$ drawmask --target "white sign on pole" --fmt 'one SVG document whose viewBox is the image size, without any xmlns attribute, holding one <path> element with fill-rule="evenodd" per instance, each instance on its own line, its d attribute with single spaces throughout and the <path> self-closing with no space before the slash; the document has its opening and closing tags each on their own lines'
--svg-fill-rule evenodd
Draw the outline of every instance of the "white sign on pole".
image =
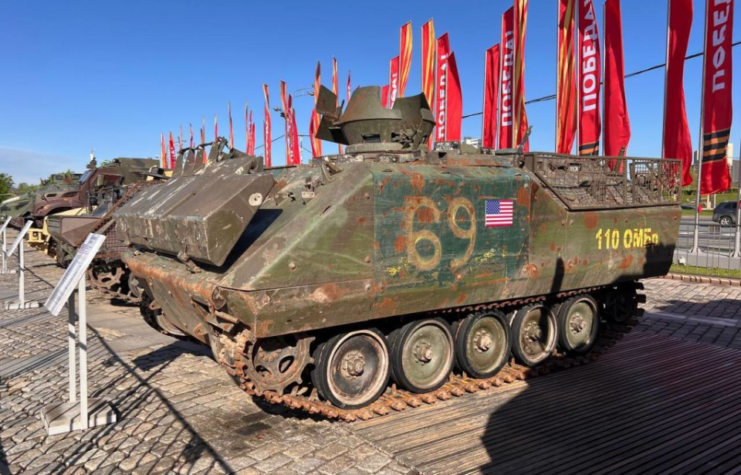
<svg viewBox="0 0 741 475">
<path fill-rule="evenodd" d="M 62 278 L 43 306 L 55 316 L 57 316 L 67 301 L 107 237 L 99 234 L 90 233 L 76 254 L 75 257 L 65 272 Z"/>
</svg>

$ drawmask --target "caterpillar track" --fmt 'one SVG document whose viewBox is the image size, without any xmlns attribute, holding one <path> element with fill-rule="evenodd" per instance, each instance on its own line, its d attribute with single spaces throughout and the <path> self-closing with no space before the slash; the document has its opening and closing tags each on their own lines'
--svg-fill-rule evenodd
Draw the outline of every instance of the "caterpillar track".
<svg viewBox="0 0 741 475">
<path fill-rule="evenodd" d="M 303 411 L 311 415 L 348 422 L 363 421 L 401 411 L 428 405 L 484 390 L 505 390 L 509 384 L 596 361 L 604 352 L 631 331 L 638 322 L 637 318 L 643 315 L 643 309 L 638 309 L 638 303 L 645 303 L 645 295 L 637 294 L 634 290 L 643 290 L 643 285 L 636 281 L 628 290 L 634 289 L 629 298 L 632 302 L 632 315 L 622 315 L 621 322 L 602 322 L 595 345 L 586 355 L 571 356 L 555 351 L 550 359 L 538 366 L 531 368 L 516 363 L 513 357 L 497 375 L 487 379 L 476 379 L 468 377 L 465 373 L 455 372 L 450 375 L 448 382 L 438 389 L 424 394 L 415 394 L 398 388 L 392 383 L 380 397 L 367 407 L 353 410 L 341 409 L 318 397 L 316 389 L 307 384 L 295 386 L 289 394 L 280 394 L 275 391 L 262 391 L 245 375 L 248 362 L 244 360 L 251 344 L 249 332 L 242 332 L 233 340 L 232 355 L 220 351 L 217 359 L 247 394 L 264 400 L 272 404 L 281 404 L 293 410 Z M 540 302 L 550 301 L 552 306 L 559 306 L 566 298 L 586 294 L 595 295 L 604 294 L 610 287 L 594 287 L 575 291 L 563 292 L 550 297 L 543 296 L 448 310 L 442 313 L 466 313 L 497 309 L 511 310 L 520 306 Z"/>
</svg>

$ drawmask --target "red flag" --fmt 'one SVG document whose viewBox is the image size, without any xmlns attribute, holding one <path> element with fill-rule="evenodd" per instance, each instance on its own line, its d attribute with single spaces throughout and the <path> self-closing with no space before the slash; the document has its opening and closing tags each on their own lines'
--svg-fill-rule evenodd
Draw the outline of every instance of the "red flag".
<svg viewBox="0 0 741 475">
<path fill-rule="evenodd" d="M 485 72 L 484 95 L 482 144 L 484 148 L 496 148 L 497 110 L 498 88 L 500 77 L 500 47 L 498 44 L 486 50 L 485 59 Z"/>
<path fill-rule="evenodd" d="M 269 101 L 269 93 L 268 84 L 263 84 L 264 100 L 264 121 L 263 126 L 264 154 L 265 168 L 271 168 L 272 145 L 271 130 L 270 104 Z"/>
<path fill-rule="evenodd" d="M 452 51 L 448 57 L 448 77 L 446 93 L 447 106 L 446 129 L 446 140 L 451 141 L 461 141 L 462 119 L 462 90 L 454 53 Z"/>
<path fill-rule="evenodd" d="M 348 103 L 349 103 L 351 96 L 351 71 L 348 71 L 347 88 L 347 99 Z"/>
<path fill-rule="evenodd" d="M 322 145 L 321 140 L 316 137 L 320 122 L 320 117 L 316 110 L 316 106 L 321 86 L 321 67 L 318 61 L 315 73 L 315 77 L 313 89 L 314 95 L 314 103 L 315 107 L 312 111 L 310 123 L 310 135 L 312 154 L 313 157 L 318 157 L 322 156 Z M 348 77 L 348 100 L 349 98 L 349 75 Z"/>
<path fill-rule="evenodd" d="M 390 62 L 389 87 L 389 108 L 392 108 L 396 99 L 400 96 L 398 95 L 399 89 L 399 73 L 400 61 L 399 56 L 395 56 Z"/>
<path fill-rule="evenodd" d="M 381 87 L 381 100 L 383 107 L 389 108 L 389 104 L 388 106 L 389 98 L 389 93 L 390 87 L 387 83 L 387 85 Z"/>
<path fill-rule="evenodd" d="M 173 136 L 171 131 L 169 134 L 169 138 L 170 160 L 170 168 L 173 169 L 175 168 L 176 157 L 175 150 L 174 141 Z"/>
<path fill-rule="evenodd" d="M 194 135 L 192 125 L 192 123 L 189 123 L 189 133 L 190 137 L 189 142 L 189 146 L 190 148 L 194 148 L 195 147 L 194 140 Z"/>
<path fill-rule="evenodd" d="M 235 144 L 234 142 L 233 125 L 231 109 L 231 104 L 229 100 L 228 106 L 229 126 L 229 146 L 234 149 Z"/>
<path fill-rule="evenodd" d="M 250 133 L 251 129 L 250 124 L 250 120 L 249 107 L 247 107 L 247 101 L 244 101 L 244 152 L 248 154 L 250 153 Z"/>
<path fill-rule="evenodd" d="M 605 106 L 604 155 L 609 156 L 618 156 L 622 152 L 626 156 L 631 134 L 629 117 L 625 93 L 624 78 L 625 73 L 624 66 L 620 0 L 605 0 L 605 23 L 604 27 L 605 43 L 605 76 L 604 80 L 605 94 Z M 614 160 L 609 166 L 614 169 L 615 165 Z"/>
<path fill-rule="evenodd" d="M 515 53 L 514 30 L 514 6 L 505 12 L 502 17 L 501 40 L 501 54 L 502 58 L 500 96 L 498 141 L 500 149 L 509 149 L 514 148 L 514 142 L 513 123 L 514 119 L 513 82 L 513 70 Z"/>
<path fill-rule="evenodd" d="M 433 20 L 431 19 L 422 26 L 422 90 L 427 100 L 431 110 L 433 110 L 435 90 L 435 59 L 436 44 L 434 26 Z"/>
<path fill-rule="evenodd" d="M 200 133 L 201 137 L 201 144 L 206 143 L 206 121 L 205 117 L 206 116 L 202 117 L 202 125 Z"/>
<path fill-rule="evenodd" d="M 400 34 L 400 69 L 399 74 L 398 97 L 403 97 L 408 80 L 411 67 L 412 50 L 413 40 L 412 26 L 411 21 L 401 27 Z"/>
<path fill-rule="evenodd" d="M 514 15 L 515 25 L 515 46 L 514 79 L 513 83 L 514 89 L 514 102 L 515 108 L 514 112 L 515 142 L 515 146 L 518 146 L 524 139 L 528 126 L 528 122 L 525 107 L 525 45 L 529 0 L 515 0 L 515 11 Z M 529 150 L 528 144 L 525 144 L 525 151 Z"/>
<path fill-rule="evenodd" d="M 683 83 L 685 59 L 687 52 L 693 18 L 693 0 L 669 0 L 667 56 L 664 113 L 663 154 L 663 158 L 676 159 L 682 160 L 682 186 L 686 186 L 692 183 L 691 169 L 693 160 L 692 145 L 685 104 L 685 97 Z"/>
<path fill-rule="evenodd" d="M 252 111 L 250 111 L 250 146 L 248 151 L 248 155 L 255 156 L 256 125 L 255 124 L 252 119 Z"/>
<path fill-rule="evenodd" d="M 451 53 L 448 32 L 437 39 L 437 69 L 435 101 L 435 118 L 436 122 L 435 137 L 435 142 L 443 142 L 448 140 L 449 134 L 447 129 L 449 112 L 448 109 L 447 86 L 449 77 L 448 72 L 449 68 L 448 63 L 449 56 Z"/>
<path fill-rule="evenodd" d="M 283 112 L 284 124 L 286 163 L 288 165 L 292 165 L 294 160 L 292 156 L 293 148 L 291 141 L 292 139 L 291 124 L 292 126 L 290 104 L 289 106 L 287 91 L 285 82 L 281 80 L 280 85 L 281 103 Z"/>
<path fill-rule="evenodd" d="M 339 105 L 338 70 L 337 61 L 333 56 L 333 69 L 332 82 L 333 92 L 336 96 L 336 107 L 340 106 Z M 343 148 L 341 144 L 338 144 L 338 150 L 339 154 L 343 154 Z"/>
<path fill-rule="evenodd" d="M 164 135 L 165 134 L 161 133 L 161 158 L 162 168 L 168 168 L 167 158 L 166 151 Z"/>
<path fill-rule="evenodd" d="M 298 165 L 301 163 L 301 156 L 300 143 L 298 135 L 298 130 L 296 122 L 296 114 L 294 109 L 292 105 L 292 98 L 289 94 L 288 101 L 290 113 L 291 129 L 292 162 L 291 164 Z"/>
<path fill-rule="evenodd" d="M 577 102 L 575 76 L 574 37 L 575 16 L 575 0 L 559 0 L 558 41 L 557 104 L 556 141 L 556 153 L 569 154 L 572 150 L 576 132 L 576 108 Z"/>
<path fill-rule="evenodd" d="M 217 116 L 215 113 L 214 120 L 214 137 L 215 135 L 214 141 L 217 141 L 218 139 L 218 127 Z"/>
<path fill-rule="evenodd" d="M 579 32 L 579 45 L 577 49 L 578 65 L 579 65 L 577 82 L 579 89 L 578 121 L 579 125 L 578 131 L 578 149 L 579 155 L 593 156 L 599 154 L 599 145 L 601 129 L 600 102 L 601 60 L 599 36 L 597 20 L 592 0 L 583 0 L 583 3 L 577 5 Z"/>
<path fill-rule="evenodd" d="M 703 118 L 702 124 L 703 136 L 702 151 L 701 194 L 712 194 L 728 190 L 731 184 L 729 168 L 726 158 L 733 116 L 732 105 L 732 62 L 733 0 L 706 0 L 705 52 L 704 63 Z"/>
</svg>

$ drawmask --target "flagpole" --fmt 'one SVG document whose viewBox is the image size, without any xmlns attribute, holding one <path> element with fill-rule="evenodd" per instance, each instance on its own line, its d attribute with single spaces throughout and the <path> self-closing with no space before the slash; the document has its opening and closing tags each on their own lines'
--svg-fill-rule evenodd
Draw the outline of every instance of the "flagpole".
<svg viewBox="0 0 741 475">
<path fill-rule="evenodd" d="M 597 151 L 596 156 L 600 156 L 600 147 L 602 150 L 602 156 L 605 157 L 605 149 L 604 145 L 605 135 L 605 98 L 606 88 L 605 82 L 606 76 L 605 72 L 607 52 L 606 49 L 607 28 L 606 19 L 606 7 L 609 0 L 605 0 L 603 4 L 603 13 L 601 55 L 602 62 L 599 81 L 599 91 L 601 94 L 601 104 L 602 108 L 601 113 L 602 114 L 600 135 L 598 137 Z"/>
<path fill-rule="evenodd" d="M 709 6 L 709 0 L 706 0 L 704 21 L 703 52 L 702 83 L 701 92 L 701 102 L 700 131 L 697 156 L 698 156 L 697 190 L 695 214 L 695 223 L 693 239 L 693 246 L 690 253 L 700 253 L 699 242 L 699 213 L 701 197 L 701 189 L 702 167 L 704 148 L 704 125 L 705 103 L 705 77 L 707 54 L 707 29 Z"/>
<path fill-rule="evenodd" d="M 485 52 L 485 61 L 484 65 L 485 69 L 484 74 L 484 81 L 482 99 L 483 108 L 482 109 L 481 135 L 481 148 L 484 148 L 485 127 L 486 115 L 485 113 L 486 109 L 486 95 L 487 79 L 488 69 L 489 71 L 488 62 L 488 49 Z"/>
<path fill-rule="evenodd" d="M 576 0 L 574 3 L 574 25 L 575 42 L 576 46 L 574 54 L 575 75 L 576 83 L 575 87 L 576 91 L 576 103 L 577 107 L 576 116 L 576 130 L 575 139 L 576 137 L 575 149 L 576 155 L 580 157 L 580 138 L 581 132 L 580 128 L 581 108 L 581 65 L 579 52 L 581 48 L 580 21 L 580 1 Z"/>
<path fill-rule="evenodd" d="M 666 118 L 668 91 L 668 69 L 670 53 L 670 36 L 671 14 L 671 8 L 672 0 L 667 0 L 667 21 L 666 44 L 665 79 L 664 103 L 661 144 L 661 158 L 666 158 L 665 151 Z"/>
</svg>

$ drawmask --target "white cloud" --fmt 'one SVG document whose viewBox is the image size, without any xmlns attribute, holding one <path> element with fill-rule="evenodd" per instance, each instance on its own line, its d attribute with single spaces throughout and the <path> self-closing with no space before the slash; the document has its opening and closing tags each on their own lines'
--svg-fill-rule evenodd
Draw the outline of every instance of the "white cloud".
<svg viewBox="0 0 741 475">
<path fill-rule="evenodd" d="M 12 176 L 16 184 L 23 182 L 34 184 L 38 183 L 41 178 L 46 178 L 53 173 L 62 172 L 70 169 L 76 172 L 83 172 L 87 161 L 84 157 L 75 159 L 29 150 L 24 150 L 2 147 L 0 147 L 0 173 L 6 173 Z"/>
</svg>

